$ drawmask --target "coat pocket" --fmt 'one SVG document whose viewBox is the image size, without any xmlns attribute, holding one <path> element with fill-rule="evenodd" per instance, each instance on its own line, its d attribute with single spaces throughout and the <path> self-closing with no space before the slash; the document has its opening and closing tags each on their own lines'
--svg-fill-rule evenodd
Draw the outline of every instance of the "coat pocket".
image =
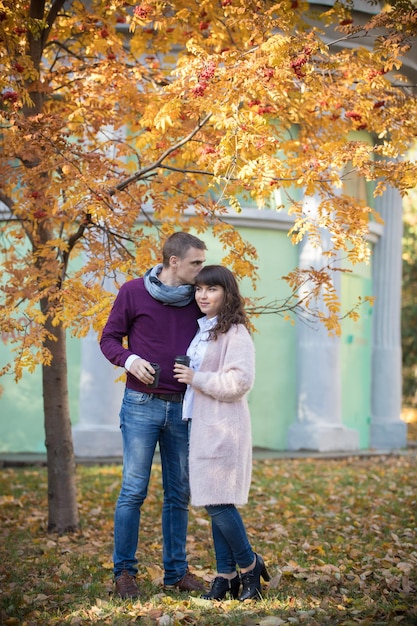
<svg viewBox="0 0 417 626">
<path fill-rule="evenodd" d="M 191 452 L 195 459 L 199 459 L 222 458 L 232 456 L 234 451 L 238 445 L 239 435 L 235 417 L 229 414 L 219 419 L 193 419 L 191 430 Z"/>
</svg>

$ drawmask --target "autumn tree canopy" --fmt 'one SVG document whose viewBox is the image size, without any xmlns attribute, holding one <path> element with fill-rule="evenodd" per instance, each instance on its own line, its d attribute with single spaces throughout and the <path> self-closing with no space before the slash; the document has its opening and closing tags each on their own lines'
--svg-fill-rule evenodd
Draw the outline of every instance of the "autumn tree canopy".
<svg viewBox="0 0 417 626">
<path fill-rule="evenodd" d="M 0 170 L 2 211 L 0 287 L 4 305 L 0 312 L 0 327 L 14 345 L 17 357 L 0 371 L 20 379 L 23 369 L 43 364 L 44 397 L 49 398 L 67 372 L 57 370 L 65 361 L 65 328 L 81 336 L 92 326 L 100 330 L 112 299 L 103 289 L 103 278 L 136 275 L 153 264 L 162 239 L 175 229 L 194 227 L 200 234 L 210 225 L 225 247 L 224 261 L 240 276 L 256 277 L 256 250 L 226 223 L 227 210 L 240 211 L 248 201 L 276 210 L 276 191 L 294 218 L 293 243 L 307 236 L 319 241 L 321 228 L 331 233 L 332 249 L 323 251 L 330 257 L 342 249 L 353 263 L 370 257 L 366 238 L 370 219 L 379 219 L 371 207 L 343 193 L 343 178 L 349 170 L 373 183 L 376 196 L 391 184 L 404 193 L 416 183 L 416 164 L 401 157 L 417 133 L 417 108 L 413 90 L 403 72 L 403 62 L 416 40 L 417 11 L 410 0 L 379 3 L 369 1 L 370 14 L 355 14 L 354 3 L 348 0 L 324 8 L 298 0 L 143 0 L 80 1 L 76 0 L 0 0 L 0 111 L 1 139 Z M 61 389 L 45 411 L 53 425 L 65 390 Z M 317 213 L 308 212 L 296 191 L 320 199 Z M 324 272 L 312 282 L 332 291 L 331 282 Z M 306 277 L 296 271 L 287 278 L 294 290 Z M 327 324 L 334 329 L 336 309 L 330 307 Z M 352 131 L 366 131 L 369 140 L 362 140 Z M 154 231 L 144 230 L 144 223 L 156 225 Z"/>
<path fill-rule="evenodd" d="M 14 371 L 19 378 L 22 367 L 49 360 L 43 344 L 46 318 L 84 331 L 91 321 L 100 326 L 100 311 L 107 310 L 101 288 L 103 276 L 117 272 L 135 273 L 150 265 L 159 242 L 144 235 L 136 223 L 139 214 L 151 209 L 164 235 L 183 222 L 184 211 L 193 206 L 196 215 L 187 221 L 201 231 L 213 217 L 219 234 L 230 249 L 226 260 L 239 275 L 252 274 L 255 251 L 219 219 L 227 206 L 239 211 L 249 197 L 261 206 L 272 205 L 273 189 L 281 189 L 294 218 L 294 242 L 322 227 L 331 230 L 334 249 L 344 249 L 353 261 L 366 259 L 369 253 L 365 240 L 371 209 L 341 194 L 342 174 L 348 166 L 375 183 L 376 195 L 391 183 L 403 192 L 415 184 L 416 164 L 398 160 L 416 133 L 416 102 L 399 71 L 415 35 L 417 14 L 411 3 L 397 2 L 360 24 L 354 22 L 349 3 L 318 11 L 303 1 L 259 2 L 248 0 L 148 2 L 29 2 L 0 2 L 2 132 L 1 197 L 11 214 L 4 214 L 2 288 L 7 301 L 1 317 L 2 329 L 24 337 Z M 318 194 L 321 200 L 319 213 L 311 217 L 291 195 L 294 187 L 302 187 L 306 195 Z M 366 129 L 375 143 L 349 139 L 349 131 Z M 19 304 L 28 324 L 15 321 L 14 310 Z M 83 260 L 70 271 L 69 261 L 77 255 Z M 322 37 L 326 27 L 335 40 Z"/>
</svg>

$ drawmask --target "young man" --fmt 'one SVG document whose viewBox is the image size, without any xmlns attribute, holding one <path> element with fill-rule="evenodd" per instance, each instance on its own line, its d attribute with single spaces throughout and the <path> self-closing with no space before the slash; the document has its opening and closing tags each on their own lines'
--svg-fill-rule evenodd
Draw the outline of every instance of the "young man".
<svg viewBox="0 0 417 626">
<path fill-rule="evenodd" d="M 116 592 L 122 599 L 139 597 L 136 575 L 138 571 L 136 553 L 139 535 L 141 507 L 146 497 L 155 448 L 158 442 L 161 459 L 164 496 L 162 516 L 164 585 L 184 591 L 204 590 L 204 583 L 189 572 L 186 555 L 186 539 L 188 520 L 189 486 L 188 473 L 188 423 L 182 420 L 182 400 L 187 385 L 178 382 L 173 375 L 174 360 L 177 355 L 184 354 L 198 327 L 197 320 L 201 314 L 195 302 L 193 284 L 205 261 L 206 244 L 189 233 L 177 232 L 167 239 L 163 247 L 163 262 L 147 272 L 144 277 L 126 282 L 119 291 L 102 334 L 100 345 L 102 352 L 111 363 L 125 368 L 127 372 L 126 388 L 120 413 L 120 421 L 123 443 L 123 479 L 114 517 L 114 548 L 113 557 Z M 155 369 L 151 363 L 160 365 L 159 382 L 153 388 Z M 122 343 L 126 336 L 129 341 L 126 349 Z"/>
</svg>

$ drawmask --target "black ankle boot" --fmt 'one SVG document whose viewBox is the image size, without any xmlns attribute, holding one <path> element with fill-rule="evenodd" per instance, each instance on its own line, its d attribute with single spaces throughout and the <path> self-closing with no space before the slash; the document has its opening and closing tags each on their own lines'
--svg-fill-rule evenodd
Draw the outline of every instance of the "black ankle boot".
<svg viewBox="0 0 417 626">
<path fill-rule="evenodd" d="M 260 580 L 261 576 L 266 581 L 270 581 L 270 576 L 267 570 L 264 562 L 261 556 L 255 553 L 256 560 L 255 567 L 249 571 L 241 574 L 242 586 L 243 584 L 242 592 L 239 598 L 240 601 L 255 598 L 257 599 L 262 598 L 261 591 L 261 584 Z"/>
<path fill-rule="evenodd" d="M 240 579 L 238 574 L 232 579 L 228 579 L 218 576 L 212 581 L 210 590 L 208 593 L 201 596 L 202 598 L 212 600 L 223 600 L 228 592 L 232 598 L 238 598 L 240 586 Z"/>
</svg>

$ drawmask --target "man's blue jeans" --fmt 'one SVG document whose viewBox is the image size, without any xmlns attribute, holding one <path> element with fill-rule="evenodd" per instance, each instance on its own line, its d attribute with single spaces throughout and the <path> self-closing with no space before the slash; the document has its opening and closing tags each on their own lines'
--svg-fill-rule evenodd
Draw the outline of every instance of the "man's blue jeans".
<svg viewBox="0 0 417 626">
<path fill-rule="evenodd" d="M 137 563 L 136 552 L 138 545 L 141 506 L 146 498 L 155 448 L 159 441 L 164 495 L 162 515 L 164 581 L 166 585 L 174 584 L 184 576 L 187 570 L 186 547 L 189 495 L 188 462 L 188 421 L 182 421 L 182 402 L 169 402 L 156 398 L 151 395 L 126 389 L 120 413 L 120 424 L 123 442 L 123 473 L 122 484 L 116 507 L 114 521 L 114 574 L 117 579 L 124 568 L 132 575 L 137 574 Z"/>
<path fill-rule="evenodd" d="M 228 505 L 208 505 L 205 507 L 211 518 L 213 539 L 215 551 L 216 559 L 217 572 L 226 574 L 233 573 L 236 569 L 236 565 L 242 568 L 247 568 L 253 563 L 255 556 L 248 539 L 243 521 L 240 514 L 234 504 Z"/>
</svg>

